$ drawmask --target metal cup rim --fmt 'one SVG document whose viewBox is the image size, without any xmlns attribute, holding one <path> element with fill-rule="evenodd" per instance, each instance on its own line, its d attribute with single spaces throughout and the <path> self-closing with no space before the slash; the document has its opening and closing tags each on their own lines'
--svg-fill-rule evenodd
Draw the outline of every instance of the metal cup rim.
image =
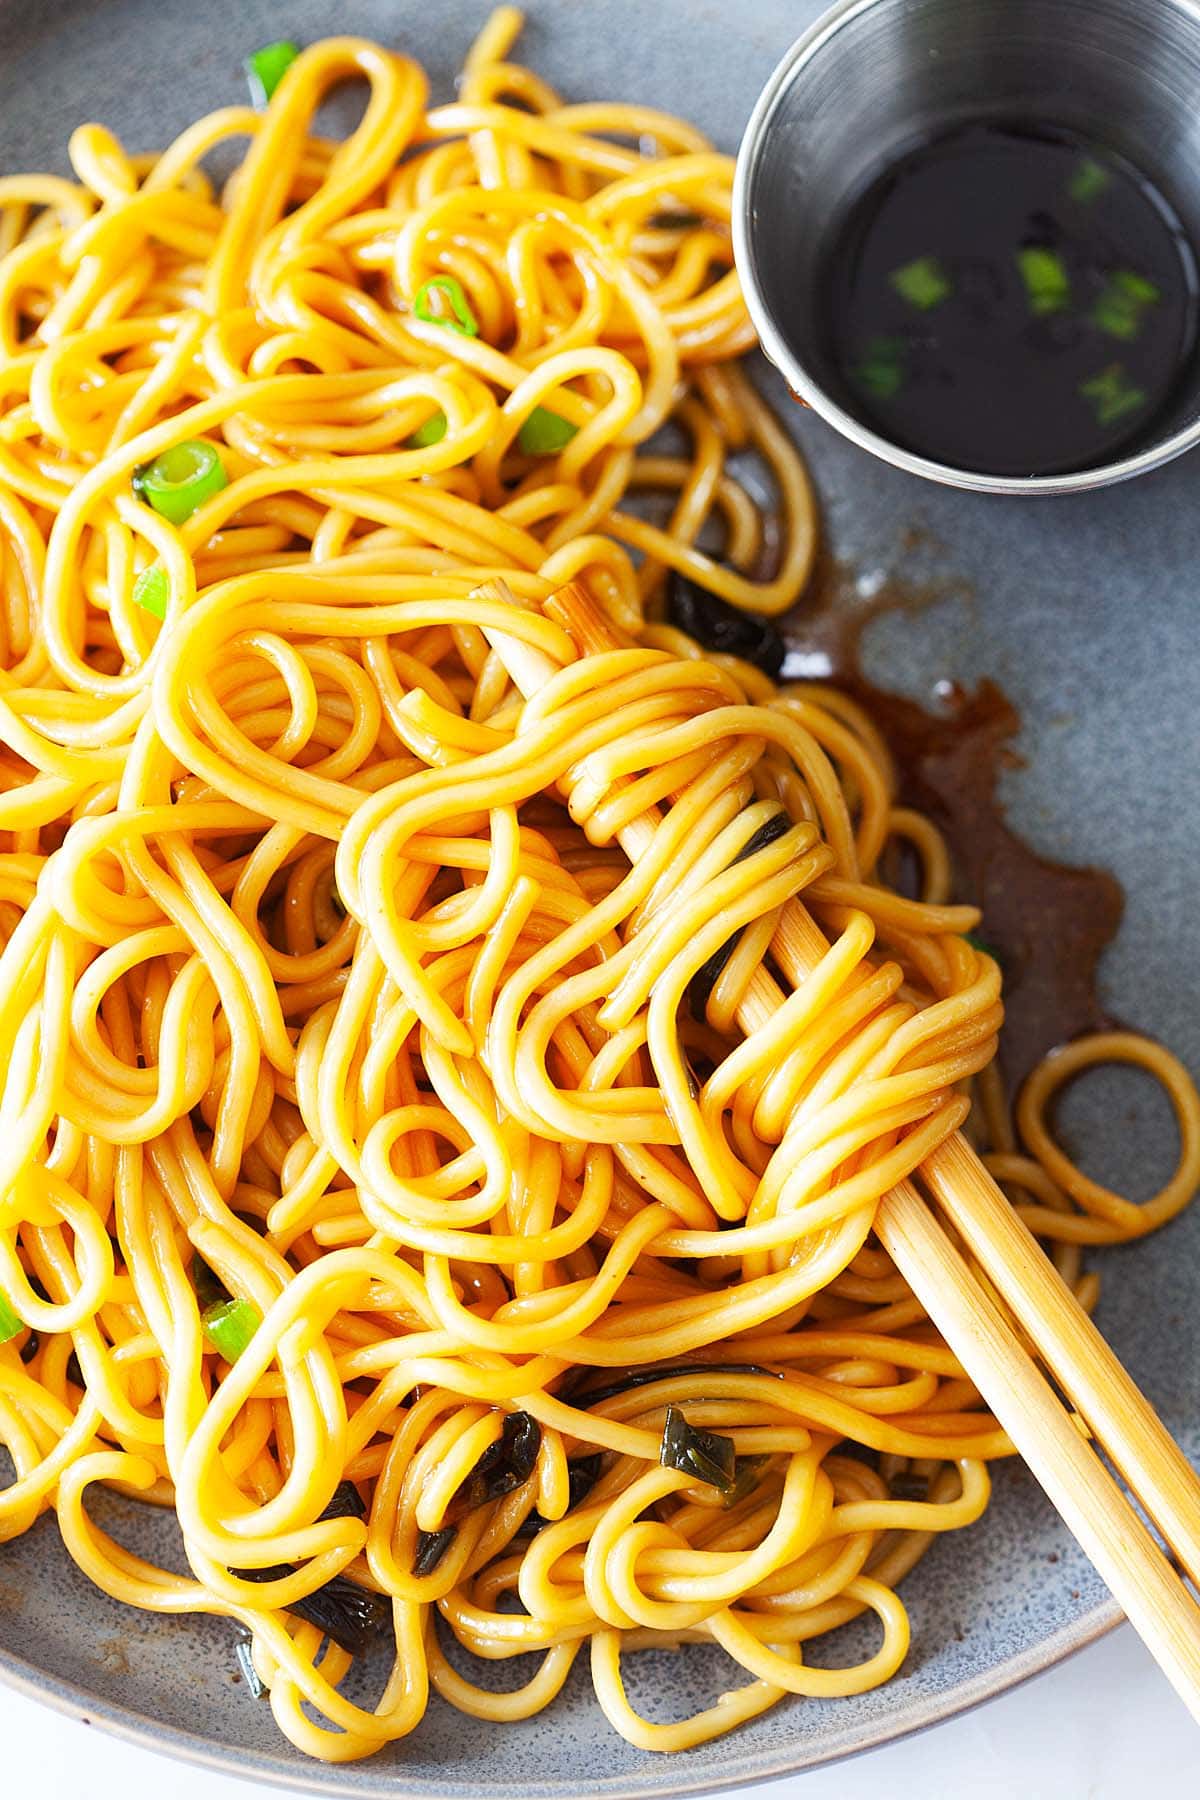
<svg viewBox="0 0 1200 1800">
<path fill-rule="evenodd" d="M 755 265 L 750 195 L 752 179 L 763 155 L 776 107 L 798 69 L 825 48 L 853 19 L 888 0 L 837 0 L 791 45 L 775 67 L 750 114 L 737 155 L 733 191 L 732 230 L 735 262 L 749 313 L 765 356 L 780 371 L 793 395 L 855 445 L 892 466 L 943 485 L 984 494 L 1026 497 L 1077 493 L 1129 480 L 1166 464 L 1200 444 L 1200 417 L 1139 452 L 1082 470 L 1041 476 L 1002 476 L 973 471 L 917 455 L 871 429 L 840 405 L 815 379 L 775 319 L 761 290 Z M 1186 18 L 1200 38 L 1200 0 L 1155 0 L 1156 4 Z"/>
</svg>

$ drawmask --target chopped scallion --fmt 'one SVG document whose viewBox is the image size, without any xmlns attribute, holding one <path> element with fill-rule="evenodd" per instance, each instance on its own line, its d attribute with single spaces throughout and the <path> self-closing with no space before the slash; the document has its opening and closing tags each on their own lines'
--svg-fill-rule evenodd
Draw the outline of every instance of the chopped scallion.
<svg viewBox="0 0 1200 1800">
<path fill-rule="evenodd" d="M 734 1487 L 736 1456 L 732 1438 L 691 1426 L 680 1408 L 667 1405 L 659 1456 L 660 1464 L 727 1493 Z"/>
<path fill-rule="evenodd" d="M 202 1316 L 204 1330 L 211 1344 L 228 1363 L 233 1364 L 248 1346 L 262 1322 L 258 1309 L 250 1302 L 239 1299 L 231 1299 L 207 1307 Z"/>
<path fill-rule="evenodd" d="M 433 1574 L 451 1547 L 457 1533 L 457 1527 L 451 1526 L 434 1532 L 420 1531 L 412 1565 L 412 1574 L 419 1579 Z"/>
<path fill-rule="evenodd" d="M 875 338 L 868 343 L 863 359 L 852 371 L 855 381 L 866 391 L 879 399 L 891 399 L 898 393 L 905 380 L 905 346 L 900 338 Z"/>
<path fill-rule="evenodd" d="M 1036 316 L 1065 310 L 1070 302 L 1070 279 L 1062 257 L 1054 250 L 1041 246 L 1024 246 L 1016 251 L 1016 259 L 1031 310 Z"/>
<path fill-rule="evenodd" d="M 362 1654 L 381 1624 L 385 1605 L 378 1594 L 359 1587 L 354 1581 L 344 1575 L 335 1575 L 323 1585 L 292 1603 L 286 1610 L 316 1625 L 321 1632 L 353 1655 Z M 237 1569 L 230 1571 L 245 1581 L 264 1583 L 280 1580 L 293 1573 L 295 1565 L 283 1564 L 260 1569 Z"/>
<path fill-rule="evenodd" d="M 461 283 L 451 275 L 441 275 L 430 278 L 418 289 L 413 301 L 413 312 L 415 317 L 425 323 L 436 324 L 469 337 L 478 337 L 478 323 L 467 299 Z"/>
<path fill-rule="evenodd" d="M 916 259 L 892 272 L 889 279 L 892 286 L 908 304 L 922 311 L 929 311 L 941 304 L 952 293 L 952 283 L 936 257 L 930 254 Z"/>
<path fill-rule="evenodd" d="M 137 496 L 175 526 L 182 525 L 201 506 L 227 485 L 227 474 L 217 450 L 204 440 L 196 439 L 174 445 L 134 470 L 132 485 Z"/>
<path fill-rule="evenodd" d="M 440 408 L 427 418 L 408 438 L 407 445 L 411 448 L 423 448 L 433 446 L 444 439 L 447 428 L 447 420 L 444 412 Z"/>
<path fill-rule="evenodd" d="M 20 1334 L 25 1328 L 24 1323 L 16 1313 L 4 1293 L 0 1290 L 0 1344 L 6 1343 Z"/>
<path fill-rule="evenodd" d="M 1091 403 L 1097 422 L 1103 426 L 1113 424 L 1145 404 L 1147 393 L 1129 382 L 1120 363 L 1113 363 L 1093 377 L 1079 385 L 1079 394 Z"/>
<path fill-rule="evenodd" d="M 299 48 L 293 41 L 281 40 L 263 46 L 246 59 L 244 65 L 254 106 L 261 108 L 269 103 L 286 71 L 299 55 Z"/>
<path fill-rule="evenodd" d="M 1160 289 L 1151 281 L 1131 270 L 1117 270 L 1110 276 L 1096 303 L 1091 316 L 1094 323 L 1108 335 L 1127 340 L 1136 337 L 1140 331 L 1145 310 L 1161 299 Z"/>
<path fill-rule="evenodd" d="M 136 579 L 133 590 L 134 602 L 160 620 L 165 619 L 170 593 L 170 587 L 166 574 L 158 564 L 153 564 L 141 572 Z"/>
<path fill-rule="evenodd" d="M 539 405 L 534 407 L 520 428 L 517 441 L 522 452 L 528 455 L 552 455 L 563 449 L 577 433 L 577 427 L 559 415 Z"/>
<path fill-rule="evenodd" d="M 253 1661 L 251 1637 L 244 1635 L 235 1642 L 235 1659 L 242 1678 L 252 1699 L 261 1700 L 267 1697 L 267 1690 L 258 1673 Z"/>
<path fill-rule="evenodd" d="M 1083 158 L 1076 167 L 1069 182 L 1068 191 L 1070 198 L 1081 204 L 1087 204 L 1096 198 L 1110 185 L 1111 176 L 1103 166 L 1092 158 Z"/>
</svg>

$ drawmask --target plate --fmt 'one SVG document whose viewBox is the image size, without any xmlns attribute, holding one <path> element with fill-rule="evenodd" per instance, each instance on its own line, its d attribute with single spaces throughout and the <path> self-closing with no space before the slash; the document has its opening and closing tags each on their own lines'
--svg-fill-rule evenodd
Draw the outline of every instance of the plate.
<svg viewBox="0 0 1200 1800">
<path fill-rule="evenodd" d="M 763 377 L 809 454 L 823 504 L 827 538 L 865 596 L 896 571 L 946 594 L 922 613 L 884 616 L 867 639 L 867 671 L 880 683 L 927 695 L 936 681 L 994 675 L 1021 708 L 1024 766 L 1005 775 L 1005 797 L 1017 826 L 1046 853 L 1111 866 L 1128 889 L 1126 923 L 1104 966 L 1105 999 L 1117 1015 L 1156 1031 L 1195 1067 L 1200 1066 L 1200 911 L 1194 903 L 1200 824 L 1197 465 L 1188 458 L 1134 484 L 1061 500 L 1002 501 L 938 489 L 877 463 L 795 408 L 766 371 Z M 603 1720 L 581 1667 L 558 1703 L 531 1721 L 498 1729 L 434 1704 L 415 1734 L 374 1760 L 338 1768 L 308 1763 L 278 1737 L 268 1707 L 252 1702 L 234 1674 L 229 1626 L 218 1621 L 162 1619 L 129 1611 L 94 1590 L 63 1553 L 52 1518 L 0 1552 L 0 1674 L 44 1700 L 160 1751 L 312 1792 L 405 1800 L 625 1800 L 706 1792 L 811 1766 L 923 1727 L 1041 1670 L 1115 1623 L 1114 1606 L 1023 1468 L 1001 1465 L 986 1518 L 937 1543 L 902 1590 L 913 1622 L 913 1649 L 898 1680 L 859 1699 L 787 1702 L 729 1737 L 668 1759 L 628 1747 Z M 75 123 L 99 118 L 138 150 L 157 147 L 198 114 L 243 97 L 242 55 L 281 34 L 308 40 L 333 28 L 336 14 L 316 0 L 219 8 L 186 0 L 108 0 L 108 4 L 0 0 L 0 66 L 5 72 L 0 171 L 64 166 L 64 142 Z M 518 53 L 573 99 L 616 96 L 686 114 L 730 150 L 776 59 L 820 9 L 815 0 L 760 0 L 735 8 L 714 0 L 605 0 L 603 7 L 536 0 Z M 1100 1323 L 1181 1442 L 1200 1460 L 1199 1208 L 1154 1238 L 1105 1256 Z M 1166 1102 L 1138 1076 L 1093 1074 L 1065 1104 L 1064 1127 L 1092 1171 L 1143 1197 L 1168 1173 L 1175 1143 Z M 444 96 L 486 6 L 454 0 L 342 0 L 335 25 L 401 46 L 423 60 Z M 660 1720 L 708 1705 L 730 1679 L 724 1655 L 707 1647 L 627 1659 L 632 1702 Z M 128 1544 L 177 1561 L 172 1520 L 110 1495 L 98 1507 L 103 1525 Z M 866 1624 L 814 1647 L 814 1660 L 841 1661 L 870 1642 Z M 515 1683 L 527 1674 L 501 1664 L 496 1680 Z"/>
</svg>

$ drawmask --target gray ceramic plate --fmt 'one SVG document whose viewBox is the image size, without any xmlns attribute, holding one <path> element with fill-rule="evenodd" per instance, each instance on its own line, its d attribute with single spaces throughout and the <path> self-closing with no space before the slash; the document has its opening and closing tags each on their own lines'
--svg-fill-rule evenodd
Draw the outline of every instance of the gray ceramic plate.
<svg viewBox="0 0 1200 1800">
<path fill-rule="evenodd" d="M 1152 1028 L 1200 1067 L 1200 928 L 1194 893 L 1200 849 L 1200 764 L 1195 749 L 1200 690 L 1196 581 L 1200 544 L 1195 461 L 1180 462 L 1139 483 L 1065 501 L 996 501 L 929 488 L 841 444 L 819 421 L 797 418 L 819 482 L 830 539 L 865 584 L 901 565 L 910 528 L 945 546 L 938 572 L 960 578 L 975 596 L 880 622 L 869 643 L 874 677 L 922 693 L 938 678 L 993 672 L 1021 706 L 1028 768 L 1009 777 L 1008 802 L 1021 829 L 1054 856 L 1110 864 L 1130 892 L 1126 923 L 1105 968 L 1106 996 L 1119 1014 Z M 91 1588 L 62 1552 L 51 1520 L 0 1552 L 0 1673 L 55 1705 L 161 1750 L 318 1793 L 463 1798 L 678 1795 L 763 1779 L 862 1749 L 928 1724 L 1042 1669 L 1113 1624 L 1114 1606 L 1022 1469 L 1003 1466 L 984 1522 L 937 1545 L 904 1589 L 914 1625 L 912 1653 L 899 1680 L 857 1700 L 784 1704 L 733 1736 L 669 1760 L 635 1752 L 608 1729 L 581 1671 L 558 1704 L 528 1724 L 495 1729 L 434 1704 L 418 1732 L 384 1758 L 340 1769 L 308 1764 L 278 1739 L 267 1707 L 253 1704 L 232 1676 L 229 1628 L 216 1622 L 166 1621 L 126 1611 Z M 197 114 L 242 96 L 241 56 L 266 40 L 356 29 L 419 55 L 445 94 L 486 0 L 243 1 L 234 8 L 183 0 L 108 0 L 108 4 L 0 0 L 0 172 L 60 165 L 74 123 L 99 118 L 139 150 L 157 146 Z M 816 15 L 818 0 L 533 1 L 522 53 L 571 98 L 618 96 L 684 112 L 733 149 L 755 96 L 787 43 Z M 1178 1436 L 1200 1456 L 1200 1282 L 1191 1270 L 1200 1245 L 1200 1208 L 1154 1239 L 1108 1258 L 1101 1323 Z M 1165 1102 L 1138 1081 L 1096 1076 L 1068 1102 L 1068 1121 L 1094 1169 L 1144 1196 L 1166 1172 L 1174 1141 Z M 716 1650 L 630 1659 L 633 1702 L 664 1720 L 707 1703 L 727 1684 L 729 1666 Z M 103 1522 L 124 1540 L 175 1556 L 167 1524 L 113 1498 Z M 857 1651 L 851 1629 L 815 1654 L 833 1661 Z"/>
</svg>

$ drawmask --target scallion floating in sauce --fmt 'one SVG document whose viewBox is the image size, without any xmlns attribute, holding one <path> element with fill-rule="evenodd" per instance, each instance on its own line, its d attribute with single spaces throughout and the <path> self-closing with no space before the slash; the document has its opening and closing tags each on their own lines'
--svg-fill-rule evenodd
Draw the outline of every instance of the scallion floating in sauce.
<svg viewBox="0 0 1200 1800">
<path fill-rule="evenodd" d="M 1079 386 L 1079 394 L 1090 403 L 1097 421 L 1101 426 L 1107 426 L 1136 411 L 1145 405 L 1146 397 L 1144 390 L 1131 383 L 1121 363 L 1113 363 Z"/>
<path fill-rule="evenodd" d="M 1030 310 L 1036 315 L 1065 311 L 1071 302 L 1071 285 L 1068 272 L 1061 255 L 1049 247 L 1031 246 L 1020 247 L 1016 253 L 1017 265 L 1027 294 Z"/>
<path fill-rule="evenodd" d="M 952 293 L 952 282 L 936 257 L 927 255 L 915 259 L 894 271 L 890 277 L 891 285 L 908 304 L 921 311 L 930 311 L 942 303 Z"/>
</svg>

